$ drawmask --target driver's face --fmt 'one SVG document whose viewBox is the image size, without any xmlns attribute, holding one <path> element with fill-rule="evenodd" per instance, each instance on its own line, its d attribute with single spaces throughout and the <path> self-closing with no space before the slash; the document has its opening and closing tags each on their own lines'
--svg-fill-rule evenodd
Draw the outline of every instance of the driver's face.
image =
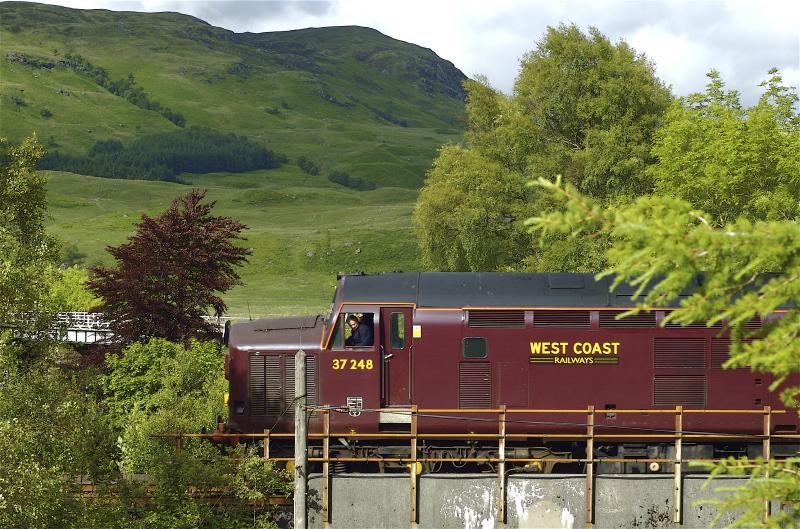
<svg viewBox="0 0 800 529">
<path fill-rule="evenodd" d="M 356 321 L 352 320 L 348 320 L 348 325 L 352 328 L 350 329 L 355 330 L 359 325 L 360 324 Z"/>
</svg>

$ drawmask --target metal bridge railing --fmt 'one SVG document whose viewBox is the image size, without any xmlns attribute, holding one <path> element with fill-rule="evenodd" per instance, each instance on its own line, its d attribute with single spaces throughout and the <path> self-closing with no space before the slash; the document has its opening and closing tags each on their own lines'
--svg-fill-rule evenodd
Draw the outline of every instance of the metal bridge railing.
<svg viewBox="0 0 800 529">
<path fill-rule="evenodd" d="M 505 406 L 492 409 L 419 409 L 416 405 L 403 409 L 396 408 L 364 411 L 403 413 L 410 413 L 410 431 L 406 433 L 380 433 L 332 432 L 330 426 L 331 414 L 347 410 L 326 406 L 307 406 L 306 412 L 322 414 L 323 432 L 307 434 L 309 439 L 322 440 L 322 457 L 308 457 L 308 461 L 321 463 L 323 475 L 321 501 L 323 523 L 330 522 L 330 464 L 338 462 L 390 462 L 408 465 L 410 493 L 410 523 L 413 528 L 418 522 L 417 503 L 418 463 L 454 462 L 461 463 L 497 463 L 497 510 L 499 523 L 506 523 L 506 464 L 539 463 L 581 463 L 585 465 L 585 518 L 587 528 L 594 525 L 594 497 L 595 465 L 602 462 L 619 463 L 672 463 L 674 476 L 672 521 L 680 525 L 683 521 L 683 464 L 691 462 L 718 462 L 722 459 L 684 459 L 682 452 L 684 439 L 761 441 L 763 459 L 770 460 L 772 440 L 800 441 L 800 434 L 772 434 L 772 415 L 786 414 L 787 410 L 774 410 L 769 406 L 759 409 L 737 409 L 721 410 L 683 409 L 682 405 L 671 409 L 613 409 L 614 414 L 672 414 L 674 418 L 674 430 L 656 433 L 610 434 L 595 431 L 607 425 L 595 425 L 595 415 L 610 413 L 605 409 L 596 409 L 592 406 L 582 409 L 510 409 Z M 585 442 L 586 458 L 514 458 L 506 457 L 506 441 L 532 437 Z M 470 433 L 436 434 L 420 432 L 418 428 L 419 416 L 444 413 L 455 415 L 489 414 L 497 416 L 497 433 Z M 685 414 L 739 414 L 758 415 L 762 416 L 763 430 L 761 434 L 739 434 L 689 431 L 684 429 Z M 555 413 L 583 415 L 585 422 L 579 423 L 585 433 L 526 433 L 508 433 L 506 427 L 514 414 L 551 414 Z M 447 458 L 426 456 L 418 454 L 418 440 L 434 438 L 440 440 L 481 439 L 497 441 L 497 457 Z M 329 450 L 331 439 L 393 439 L 409 444 L 409 457 L 331 457 Z M 675 449 L 675 458 L 640 458 L 594 457 L 594 448 L 596 440 L 641 441 L 672 441 Z M 263 439 L 263 458 L 275 461 L 294 461 L 294 457 L 272 457 L 270 447 L 271 440 L 294 438 L 294 433 L 274 433 L 267 429 L 260 433 L 244 434 L 230 433 L 200 434 L 179 432 L 152 436 L 174 439 L 176 449 L 180 450 L 185 439 L 204 438 L 219 441 L 223 439 Z M 770 500 L 765 498 L 764 509 L 765 517 L 770 516 Z"/>
<path fill-rule="evenodd" d="M 102 313 L 84 312 L 58 312 L 50 330 L 50 335 L 57 340 L 75 343 L 96 343 L 110 340 L 114 335 L 109 321 L 105 320 Z M 7 320 L 6 327 L 13 329 L 18 328 L 26 328 L 36 321 L 37 314 L 22 313 L 14 315 Z M 226 322 L 230 320 L 246 320 L 246 317 L 234 316 L 204 316 L 203 319 L 216 327 L 219 333 L 223 333 Z"/>
</svg>

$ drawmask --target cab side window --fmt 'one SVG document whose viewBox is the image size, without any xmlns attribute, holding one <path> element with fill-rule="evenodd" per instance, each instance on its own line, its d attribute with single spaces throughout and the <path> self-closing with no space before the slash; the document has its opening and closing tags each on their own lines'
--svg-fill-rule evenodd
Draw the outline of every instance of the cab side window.
<svg viewBox="0 0 800 529">
<path fill-rule="evenodd" d="M 335 350 L 339 350 L 351 348 L 372 347 L 374 343 L 374 313 L 363 313 L 347 312 L 339 315 L 331 340 L 331 349 Z"/>
<path fill-rule="evenodd" d="M 400 350 L 404 348 L 405 334 L 405 330 L 404 313 L 396 312 L 390 314 L 390 346 L 392 350 Z"/>
</svg>

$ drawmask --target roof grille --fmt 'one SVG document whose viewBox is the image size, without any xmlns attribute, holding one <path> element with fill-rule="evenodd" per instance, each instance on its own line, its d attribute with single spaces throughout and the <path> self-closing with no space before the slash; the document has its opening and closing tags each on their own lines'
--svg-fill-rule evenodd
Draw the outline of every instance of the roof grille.
<svg viewBox="0 0 800 529">
<path fill-rule="evenodd" d="M 712 338 L 711 355 L 711 369 L 722 369 L 723 364 L 730 358 L 730 354 L 731 338 Z M 753 339 L 745 339 L 740 341 L 742 344 L 751 343 Z"/>
<path fill-rule="evenodd" d="M 636 314 L 617 319 L 617 315 L 624 313 L 626 311 L 599 311 L 599 326 L 602 328 L 656 328 L 656 316 L 655 312 L 640 312 Z"/>
<path fill-rule="evenodd" d="M 468 320 L 468 326 L 471 328 L 520 328 L 524 327 L 525 321 L 525 312 L 522 310 L 467 310 Z"/>
<path fill-rule="evenodd" d="M 654 368 L 704 368 L 705 364 L 705 338 L 656 338 L 654 346 Z"/>
<path fill-rule="evenodd" d="M 661 375 L 656 375 L 654 379 L 654 406 L 681 406 L 704 407 L 706 404 L 706 379 L 705 375 L 689 375 L 685 376 Z"/>
<path fill-rule="evenodd" d="M 590 311 L 586 310 L 538 310 L 534 312 L 534 327 L 545 328 L 549 327 L 572 328 L 591 328 Z"/>
<path fill-rule="evenodd" d="M 463 362 L 459 364 L 459 408 L 474 409 L 487 409 L 491 407 L 491 365 L 487 362 Z"/>
<path fill-rule="evenodd" d="M 708 329 L 710 328 L 715 329 L 719 329 L 723 326 L 722 322 L 718 322 L 710 327 L 706 326 L 706 322 L 700 321 L 698 322 L 694 322 L 686 325 L 682 325 L 677 323 L 672 322 L 668 322 L 665 326 L 667 328 L 676 328 L 699 329 Z"/>
</svg>

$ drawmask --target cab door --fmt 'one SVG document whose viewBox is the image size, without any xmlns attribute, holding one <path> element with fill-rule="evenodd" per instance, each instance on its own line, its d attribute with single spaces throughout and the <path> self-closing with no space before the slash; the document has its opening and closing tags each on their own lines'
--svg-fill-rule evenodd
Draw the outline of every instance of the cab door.
<svg viewBox="0 0 800 529">
<path fill-rule="evenodd" d="M 383 396 L 384 406 L 406 406 L 411 404 L 411 370 L 412 330 L 412 309 L 408 307 L 381 308 L 382 339 L 381 345 L 383 376 Z"/>
</svg>

